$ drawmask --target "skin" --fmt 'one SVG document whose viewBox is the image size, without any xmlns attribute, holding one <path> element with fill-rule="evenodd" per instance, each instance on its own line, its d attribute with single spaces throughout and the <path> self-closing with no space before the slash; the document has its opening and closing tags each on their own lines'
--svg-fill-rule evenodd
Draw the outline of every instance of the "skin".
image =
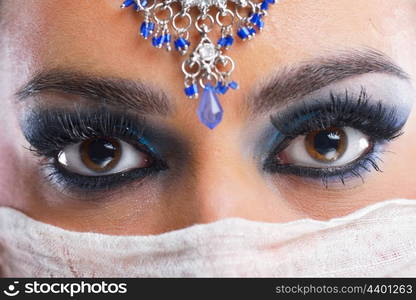
<svg viewBox="0 0 416 300">
<path fill-rule="evenodd" d="M 382 52 L 409 75 L 411 85 L 416 77 L 416 3 L 412 0 L 286 0 L 271 8 L 264 31 L 249 43 L 237 43 L 229 52 L 237 66 L 232 78 L 240 83 L 240 89 L 229 93 L 221 98 L 225 114 L 222 124 L 212 131 L 200 124 L 195 114 L 197 102 L 184 98 L 179 56 L 157 51 L 136 36 L 139 20 L 136 14 L 119 10 L 120 1 L 22 0 L 7 0 L 2 4 L 3 20 L 0 37 L 0 91 L 1 97 L 0 130 L 0 205 L 15 208 L 38 220 L 76 231 L 90 231 L 114 234 L 155 234 L 230 217 L 237 217 L 266 222 L 284 222 L 305 218 L 327 219 L 342 216 L 369 204 L 391 198 L 416 198 L 415 160 L 416 142 L 416 112 L 411 112 L 402 136 L 389 144 L 381 165 L 384 173 L 372 172 L 365 175 L 365 184 L 359 179 L 344 185 L 336 184 L 326 188 L 318 181 L 313 182 L 294 176 L 263 174 L 250 153 L 250 137 L 256 135 L 256 128 L 269 120 L 268 114 L 253 121 L 242 108 L 247 95 L 253 92 L 259 80 L 280 69 L 343 49 L 368 47 Z M 152 86 L 163 88 L 172 98 L 175 114 L 165 118 L 151 118 L 178 133 L 187 146 L 187 153 L 183 161 L 173 163 L 175 167 L 159 181 L 133 184 L 87 201 L 76 196 L 66 194 L 44 180 L 39 164 L 40 159 L 27 150 L 28 145 L 19 126 L 21 115 L 33 104 L 33 100 L 17 104 L 15 94 L 37 71 L 58 67 L 87 72 L 100 76 L 112 76 L 135 80 L 151 81 Z M 45 97 L 44 103 L 55 101 L 65 103 L 79 99 L 61 96 L 52 100 Z M 414 101 L 413 90 L 409 87 L 401 92 Z M 359 85 L 361 78 L 349 78 L 347 84 Z"/>
</svg>

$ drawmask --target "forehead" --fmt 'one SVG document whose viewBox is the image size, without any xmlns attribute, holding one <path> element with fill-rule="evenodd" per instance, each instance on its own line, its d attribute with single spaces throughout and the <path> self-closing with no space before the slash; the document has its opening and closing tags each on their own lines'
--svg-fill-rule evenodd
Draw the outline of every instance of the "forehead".
<svg viewBox="0 0 416 300">
<path fill-rule="evenodd" d="M 11 38 L 11 57 L 25 65 L 21 74 L 29 74 L 47 68 L 66 67 L 93 72 L 100 75 L 108 75 L 129 78 L 151 79 L 155 83 L 174 93 L 182 94 L 182 75 L 179 69 L 181 58 L 162 51 L 155 50 L 148 42 L 137 37 L 141 19 L 135 13 L 119 10 L 122 1 L 112 0 L 98 1 L 46 0 L 10 0 L 5 2 L 8 26 Z M 401 47 L 410 48 L 406 43 L 414 43 L 412 38 L 416 11 L 415 2 L 411 0 L 392 1 L 388 0 L 285 0 L 271 8 L 266 24 L 265 30 L 249 43 L 238 43 L 229 53 L 238 64 L 234 75 L 244 88 L 253 85 L 253 78 L 261 77 L 276 68 L 323 55 L 327 51 L 346 48 L 366 46 L 381 50 L 391 57 L 400 65 L 406 65 L 411 54 L 398 51 Z"/>
</svg>

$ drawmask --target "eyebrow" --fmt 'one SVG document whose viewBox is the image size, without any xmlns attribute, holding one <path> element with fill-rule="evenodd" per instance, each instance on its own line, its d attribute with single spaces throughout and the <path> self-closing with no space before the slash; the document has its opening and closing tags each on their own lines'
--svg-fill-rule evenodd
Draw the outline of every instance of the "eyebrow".
<svg viewBox="0 0 416 300">
<path fill-rule="evenodd" d="M 339 52 L 335 55 L 318 58 L 308 62 L 289 67 L 283 67 L 261 83 L 246 99 L 246 106 L 251 115 L 261 114 L 286 104 L 292 100 L 302 97 L 333 83 L 353 76 L 371 73 L 384 73 L 396 76 L 403 79 L 409 79 L 408 75 L 389 58 L 381 52 L 372 49 L 352 50 Z M 79 72 L 57 69 L 44 71 L 36 75 L 16 93 L 17 99 L 22 100 L 46 91 L 56 91 L 80 96 L 90 100 L 115 106 L 121 106 L 131 109 L 140 114 L 153 114 L 167 116 L 172 110 L 171 101 L 164 91 L 143 82 L 121 78 L 92 76 Z"/>
<path fill-rule="evenodd" d="M 165 116 L 169 114 L 172 109 L 169 99 L 164 91 L 155 88 L 148 84 L 138 81 L 120 78 L 92 76 L 80 72 L 57 69 L 44 71 L 36 75 L 26 84 L 15 93 L 19 101 L 23 101 L 29 97 L 34 96 L 43 92 L 61 92 L 67 94 L 77 95 L 100 104 L 106 104 L 117 107 L 132 109 L 139 114 L 153 114 Z"/>
<path fill-rule="evenodd" d="M 295 66 L 282 68 L 266 79 L 260 82 L 259 87 L 254 90 L 246 99 L 246 106 L 251 116 L 264 113 L 287 104 L 291 101 L 307 95 L 333 83 L 353 76 L 371 73 L 383 73 L 393 75 L 408 80 L 409 76 L 386 55 L 378 51 L 371 49 L 366 49 L 362 50 L 356 50 L 342 51 L 328 57 L 323 57 Z"/>
</svg>

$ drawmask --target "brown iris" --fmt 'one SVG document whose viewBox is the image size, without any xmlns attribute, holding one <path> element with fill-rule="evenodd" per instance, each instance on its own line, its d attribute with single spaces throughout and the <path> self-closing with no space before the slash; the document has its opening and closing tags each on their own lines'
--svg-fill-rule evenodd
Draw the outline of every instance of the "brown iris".
<svg viewBox="0 0 416 300">
<path fill-rule="evenodd" d="M 306 149 L 310 156 L 319 161 L 328 163 L 332 162 L 340 158 L 344 153 L 346 149 L 347 145 L 347 137 L 343 129 L 337 128 L 327 128 L 329 129 L 315 131 L 311 132 L 306 136 L 305 141 Z"/>
<path fill-rule="evenodd" d="M 83 163 L 90 169 L 96 172 L 105 172 L 110 170 L 115 167 L 120 160 L 121 155 L 122 151 L 120 142 L 115 139 L 109 138 L 95 138 L 82 142 L 80 148 L 80 155 Z"/>
</svg>

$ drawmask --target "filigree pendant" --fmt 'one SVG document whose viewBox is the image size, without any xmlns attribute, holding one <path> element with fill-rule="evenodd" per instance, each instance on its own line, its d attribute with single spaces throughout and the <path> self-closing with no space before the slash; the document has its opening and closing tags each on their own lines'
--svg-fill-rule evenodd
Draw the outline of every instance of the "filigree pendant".
<svg viewBox="0 0 416 300">
<path fill-rule="evenodd" d="M 188 55 L 181 65 L 184 76 L 184 93 L 189 98 L 198 98 L 201 90 L 203 90 L 197 113 L 201 122 L 212 130 L 222 121 L 223 112 L 218 95 L 227 93 L 229 89 L 238 89 L 238 84 L 230 79 L 235 66 L 234 61 L 223 53 L 235 43 L 234 30 L 240 40 L 246 41 L 254 37 L 257 32 L 262 30 L 264 26 L 263 18 L 267 15 L 267 11 L 270 5 L 274 4 L 276 0 L 262 0 L 258 2 L 251 0 L 125 0 L 121 7 L 132 7 L 144 17 L 140 27 L 140 35 L 145 39 L 150 39 L 153 46 L 171 51 L 172 47 L 182 55 Z M 187 54 L 191 48 L 190 31 L 193 26 L 200 35 L 200 39 L 190 54 Z M 220 35 L 215 45 L 207 35 L 213 30 L 216 25 L 220 30 Z M 198 12 L 197 17 L 193 19 L 190 12 L 194 7 Z"/>
</svg>

